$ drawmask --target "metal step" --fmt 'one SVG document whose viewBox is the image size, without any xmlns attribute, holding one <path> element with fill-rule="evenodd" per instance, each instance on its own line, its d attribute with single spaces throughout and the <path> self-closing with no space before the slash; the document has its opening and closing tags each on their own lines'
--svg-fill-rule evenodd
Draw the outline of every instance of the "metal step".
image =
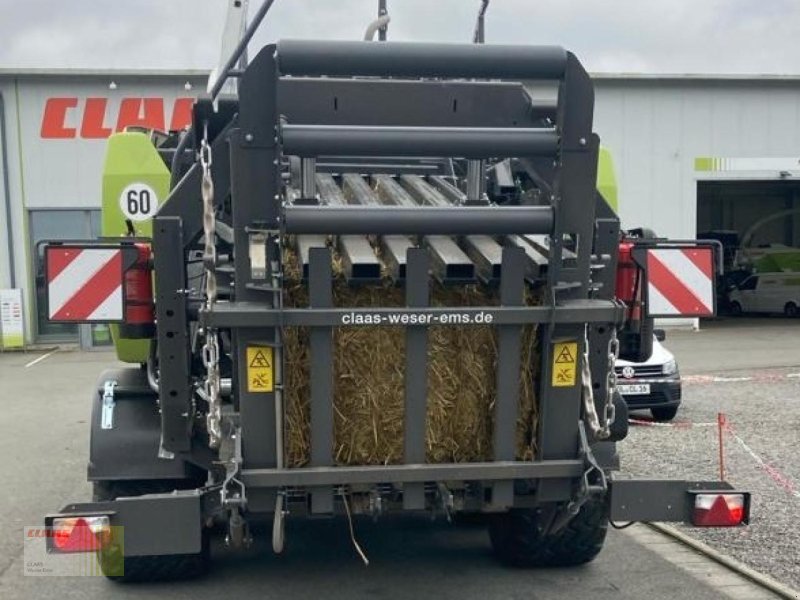
<svg viewBox="0 0 800 600">
<path fill-rule="evenodd" d="M 503 247 L 487 235 L 469 235 L 460 240 L 460 245 L 475 265 L 475 271 L 480 280 L 488 284 L 495 283 L 500 280 L 500 276 L 503 266 Z M 453 199 L 458 197 L 459 191 L 440 177 L 438 187 L 434 187 L 429 181 L 421 177 L 413 175 L 403 175 L 400 179 L 401 185 L 421 204 L 432 206 L 453 206 Z M 442 191 L 447 192 L 447 196 Z"/>
<path fill-rule="evenodd" d="M 445 284 L 456 283 L 471 283 L 475 281 L 475 267 L 471 260 L 452 239 L 446 236 L 434 236 L 424 238 L 423 243 L 431 252 L 433 273 L 438 280 Z M 385 175 L 377 175 L 373 177 L 378 195 L 383 204 L 391 205 L 419 207 L 421 203 L 392 177 Z M 438 193 L 429 186 L 425 189 L 417 176 L 407 176 L 407 185 L 415 190 L 415 194 L 421 194 L 430 199 L 434 198 Z M 440 200 L 430 200 L 436 204 Z"/>
<path fill-rule="evenodd" d="M 548 257 L 537 250 L 521 236 L 512 235 L 506 236 L 506 240 L 509 245 L 522 248 L 526 255 L 526 279 L 530 282 L 540 282 L 546 277 L 548 266 Z"/>
<path fill-rule="evenodd" d="M 338 236 L 336 246 L 342 260 L 346 278 L 352 283 L 365 283 L 378 281 L 381 277 L 381 265 L 369 241 L 363 236 L 345 235 L 347 236 Z M 347 205 L 345 195 L 336 182 L 333 176 L 327 173 L 317 173 L 316 179 L 317 190 L 324 205 Z"/>
<path fill-rule="evenodd" d="M 464 236 L 459 245 L 465 252 L 474 265 L 474 272 L 481 281 L 487 284 L 496 283 L 500 279 L 502 268 L 502 246 L 489 236 Z M 401 184 L 415 199 L 420 204 L 431 206 L 453 206 L 453 202 L 440 190 L 447 189 L 448 183 L 441 179 L 439 188 L 435 187 L 425 179 L 419 176 L 409 175 L 404 175 L 399 178 Z M 455 198 L 456 187 L 448 191 L 450 198 Z"/>
<path fill-rule="evenodd" d="M 462 241 L 462 245 L 467 255 L 474 263 L 478 277 L 486 284 L 494 284 L 500 281 L 502 270 L 502 246 L 490 236 L 465 236 Z"/>
<path fill-rule="evenodd" d="M 452 204 L 459 205 L 466 204 L 467 196 L 445 178 L 445 177 L 436 175 L 438 176 L 430 176 L 427 181 Z"/>
<path fill-rule="evenodd" d="M 382 257 L 392 279 L 395 281 L 405 280 L 406 276 L 407 252 L 410 248 L 416 247 L 414 243 L 407 237 L 403 236 L 390 236 L 381 236 L 380 243 Z"/>
<path fill-rule="evenodd" d="M 406 275 L 406 257 L 408 249 L 416 246 L 409 237 L 398 235 L 390 235 L 379 238 L 378 243 L 380 247 L 383 261 L 389 272 L 389 276 L 395 281 L 405 280 Z M 342 175 L 342 189 L 345 197 L 350 204 L 371 205 L 376 205 L 381 203 L 377 195 L 362 176 L 352 173 Z"/>
<path fill-rule="evenodd" d="M 439 191 L 430 185 L 421 177 L 417 175 L 403 175 L 399 177 L 400 185 L 413 196 L 417 203 L 426 206 L 452 206 L 452 203 L 447 200 Z"/>
<path fill-rule="evenodd" d="M 307 280 L 309 272 L 309 252 L 311 248 L 321 247 L 323 248 L 327 247 L 327 236 L 321 235 L 300 235 L 294 237 L 294 248 L 299 260 L 302 265 L 302 279 Z M 299 190 L 293 187 L 287 186 L 286 195 L 289 202 L 293 204 L 302 198 Z"/>
<path fill-rule="evenodd" d="M 550 256 L 550 241 L 547 235 L 534 235 L 529 235 L 519 236 L 522 240 L 535 248 L 539 252 L 548 257 Z M 577 260 L 577 254 L 566 248 L 562 248 L 562 260 Z"/>
<path fill-rule="evenodd" d="M 299 259 L 302 264 L 302 276 L 304 280 L 308 279 L 309 271 L 310 248 L 323 248 L 327 247 L 327 237 L 322 235 L 303 235 L 295 237 L 295 250 Z"/>
</svg>

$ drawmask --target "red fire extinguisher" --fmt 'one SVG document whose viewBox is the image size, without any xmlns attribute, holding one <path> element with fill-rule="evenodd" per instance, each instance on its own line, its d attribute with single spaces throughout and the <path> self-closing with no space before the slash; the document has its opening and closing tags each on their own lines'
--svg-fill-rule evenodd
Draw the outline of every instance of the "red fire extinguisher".
<svg viewBox="0 0 800 600">
<path fill-rule="evenodd" d="M 633 251 L 637 243 L 629 238 L 623 238 L 619 245 L 615 289 L 615 297 L 626 306 L 626 318 L 621 334 L 620 357 L 633 362 L 643 362 L 649 359 L 652 353 L 654 320 L 645 316 L 642 303 L 644 282 L 644 274 L 641 268 L 633 259 Z"/>
<path fill-rule="evenodd" d="M 155 336 L 155 306 L 153 296 L 151 249 L 149 245 L 142 243 L 135 243 L 137 254 L 136 262 L 125 272 L 123 289 L 125 312 L 124 322 L 121 326 L 121 335 L 126 338 L 150 338 Z"/>
</svg>

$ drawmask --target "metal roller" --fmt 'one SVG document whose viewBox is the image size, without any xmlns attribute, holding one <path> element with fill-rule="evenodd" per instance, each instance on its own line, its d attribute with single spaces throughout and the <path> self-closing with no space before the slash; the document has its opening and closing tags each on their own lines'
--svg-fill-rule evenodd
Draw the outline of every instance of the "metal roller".
<svg viewBox="0 0 800 600">
<path fill-rule="evenodd" d="M 454 157 L 469 158 L 555 156 L 558 149 L 559 139 L 558 134 L 554 128 L 499 128 L 355 126 L 286 124 L 281 129 L 284 154 L 304 157 L 353 155 L 358 156 Z"/>
<path fill-rule="evenodd" d="M 547 80 L 561 79 L 566 71 L 567 53 L 563 48 L 555 46 L 490 45 L 390 42 L 378 44 L 359 41 L 324 41 L 282 40 L 277 43 L 278 68 L 284 75 L 329 76 L 428 77 Z"/>
</svg>

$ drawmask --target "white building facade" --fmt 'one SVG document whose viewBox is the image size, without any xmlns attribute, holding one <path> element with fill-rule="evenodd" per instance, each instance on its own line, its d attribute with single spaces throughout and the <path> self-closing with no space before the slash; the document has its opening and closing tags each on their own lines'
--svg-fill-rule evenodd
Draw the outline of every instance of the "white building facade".
<svg viewBox="0 0 800 600">
<path fill-rule="evenodd" d="M 793 183 L 800 180 L 800 77 L 704 77 L 597 75 L 595 129 L 614 156 L 620 191 L 620 210 L 624 226 L 647 226 L 666 238 L 690 239 L 703 229 L 733 229 L 770 209 L 800 208 L 800 197 Z M 14 287 L 23 289 L 27 341 L 59 341 L 76 337 L 76 328 L 49 326 L 39 315 L 36 287 L 38 263 L 36 243 L 41 240 L 87 238 L 98 234 L 104 140 L 110 133 L 131 125 L 175 129 L 188 125 L 192 99 L 205 89 L 206 75 L 200 72 L 0 71 L 0 289 Z M 799 220 L 772 225 L 781 241 L 800 244 Z M 736 194 L 724 186 L 735 183 Z"/>
</svg>

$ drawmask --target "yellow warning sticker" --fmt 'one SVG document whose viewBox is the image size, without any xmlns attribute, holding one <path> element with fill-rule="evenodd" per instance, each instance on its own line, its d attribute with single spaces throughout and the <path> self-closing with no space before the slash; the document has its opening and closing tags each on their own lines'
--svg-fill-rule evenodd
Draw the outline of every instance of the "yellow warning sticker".
<svg viewBox="0 0 800 600">
<path fill-rule="evenodd" d="M 569 387 L 574 386 L 576 382 L 577 366 L 577 353 L 578 347 L 577 342 L 559 342 L 554 344 L 553 351 L 552 387 Z"/>
<path fill-rule="evenodd" d="M 247 387 L 249 393 L 273 392 L 273 352 L 272 348 L 266 347 L 247 347 L 247 376 L 248 382 Z"/>
</svg>

